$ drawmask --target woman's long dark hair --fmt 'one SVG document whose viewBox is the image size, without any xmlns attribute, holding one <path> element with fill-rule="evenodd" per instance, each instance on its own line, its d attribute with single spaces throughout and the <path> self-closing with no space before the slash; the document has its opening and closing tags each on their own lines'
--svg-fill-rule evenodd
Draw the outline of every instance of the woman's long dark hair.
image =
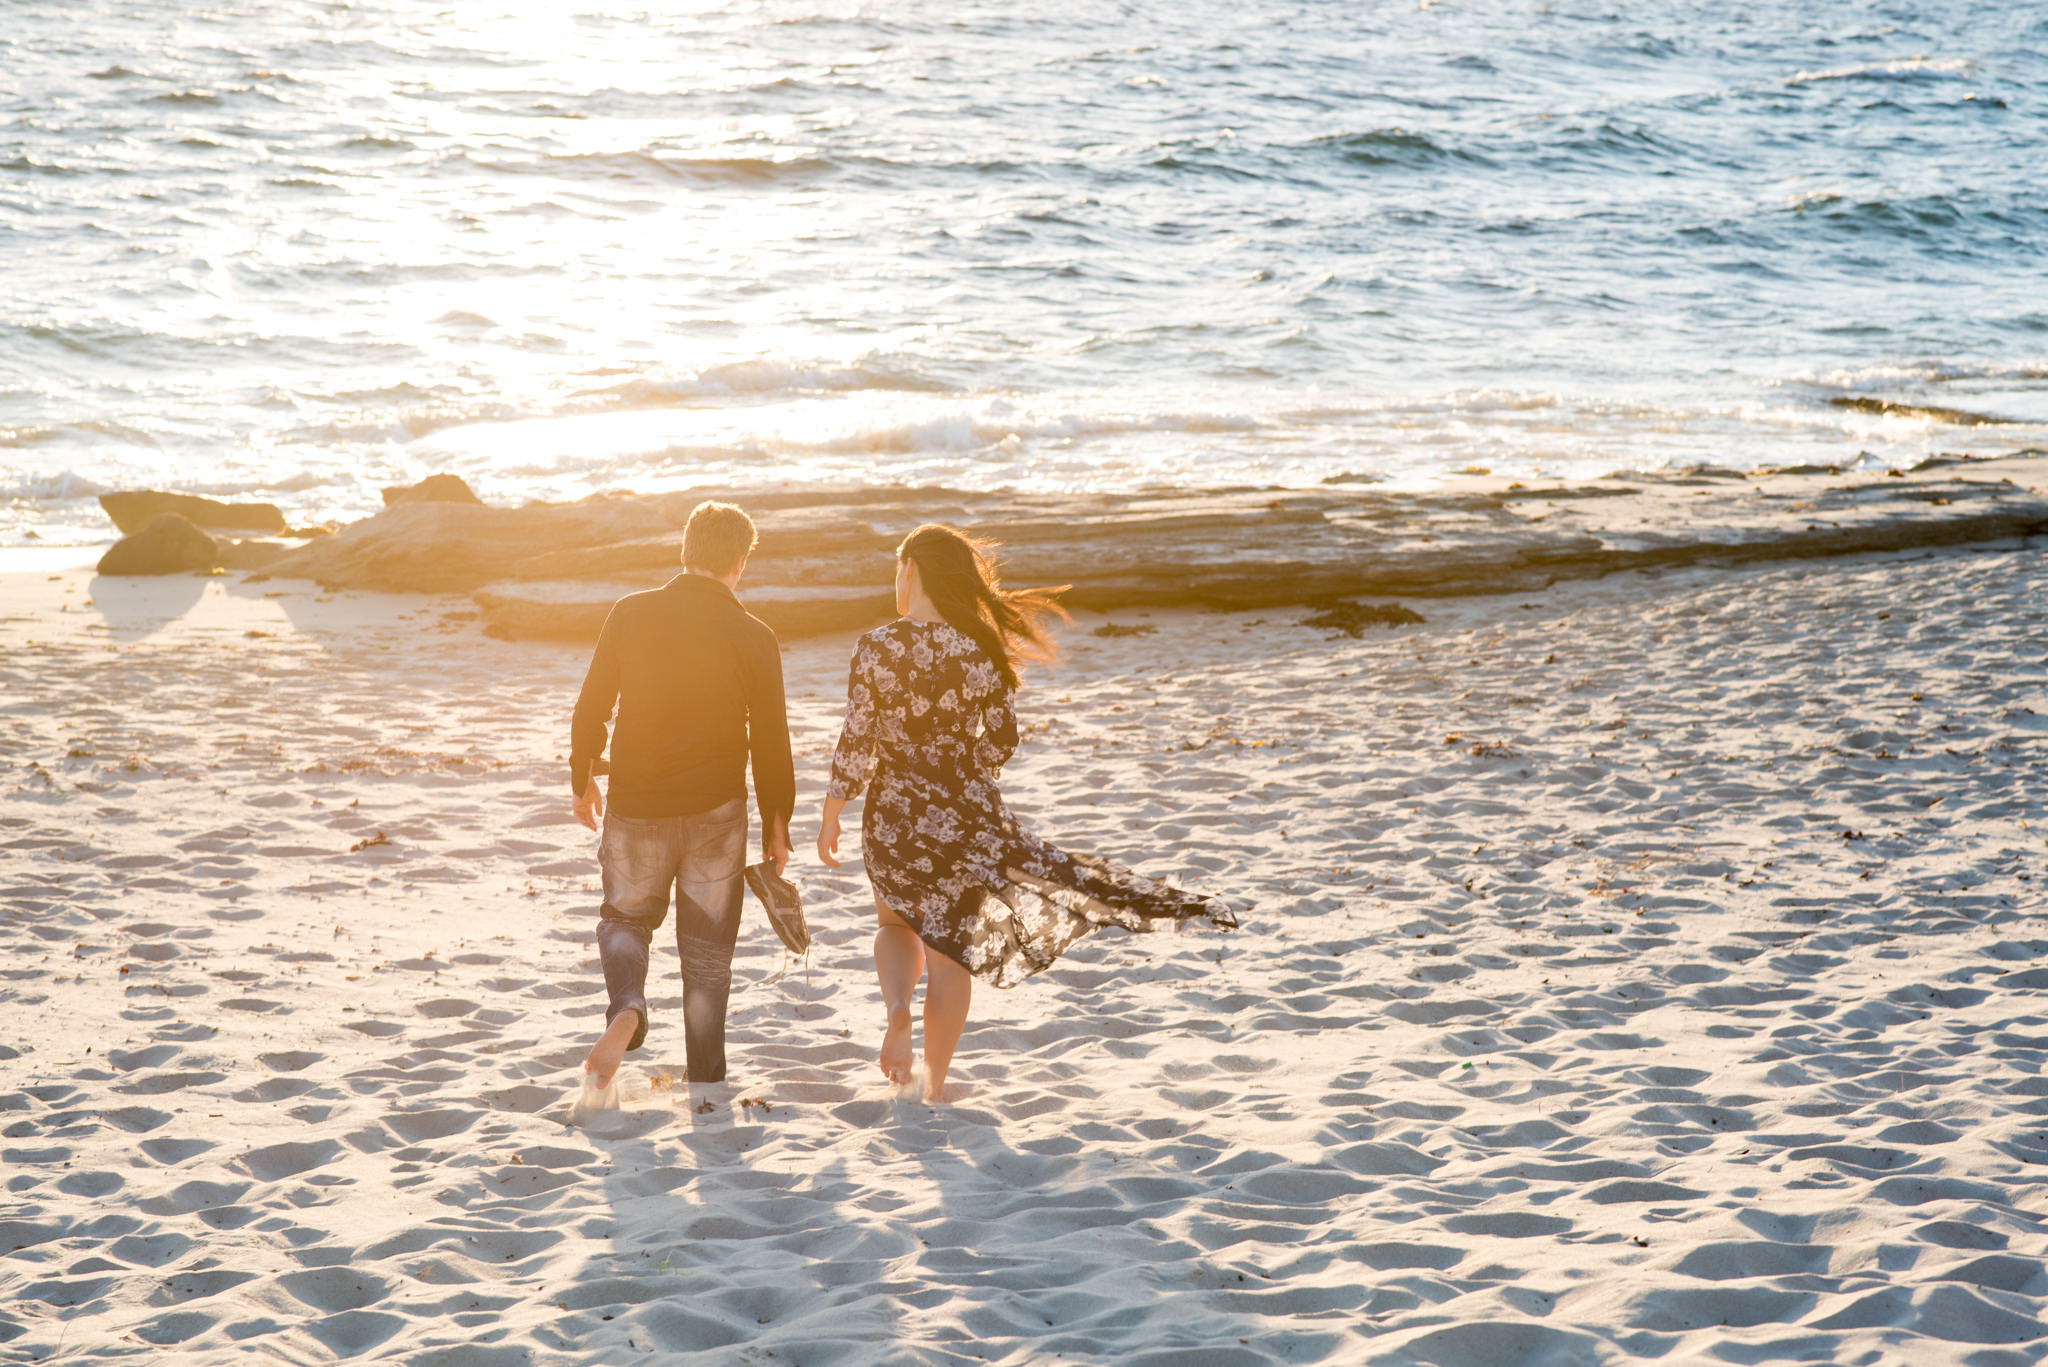
<svg viewBox="0 0 2048 1367">
<path fill-rule="evenodd" d="M 898 559 L 916 564 L 922 588 L 948 624 L 972 638 L 990 658 L 1007 687 L 1016 688 L 1019 677 L 1013 659 L 1048 661 L 1056 656 L 1056 647 L 1044 628 L 1050 616 L 1067 617 L 1056 599 L 1071 586 L 1010 590 L 1001 587 L 991 559 L 993 544 L 976 540 L 944 524 L 926 524 L 913 531 L 898 547 Z"/>
</svg>

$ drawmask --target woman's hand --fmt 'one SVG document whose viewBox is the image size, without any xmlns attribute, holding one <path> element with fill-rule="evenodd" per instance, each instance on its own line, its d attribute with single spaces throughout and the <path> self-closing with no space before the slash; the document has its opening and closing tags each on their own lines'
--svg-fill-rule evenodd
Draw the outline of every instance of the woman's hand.
<svg viewBox="0 0 2048 1367">
<path fill-rule="evenodd" d="M 836 857 L 841 833 L 840 814 L 845 802 L 841 799 L 828 798 L 824 804 L 817 841 L 817 852 L 822 863 L 833 869 L 840 867 L 841 861 Z"/>
</svg>

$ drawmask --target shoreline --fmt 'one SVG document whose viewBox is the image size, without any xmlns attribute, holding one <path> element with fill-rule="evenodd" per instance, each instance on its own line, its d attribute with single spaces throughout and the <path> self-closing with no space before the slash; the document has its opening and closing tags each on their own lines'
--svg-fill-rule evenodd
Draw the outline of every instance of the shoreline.
<svg viewBox="0 0 2048 1367">
<path fill-rule="evenodd" d="M 570 504 L 482 505 L 459 479 L 434 477 L 447 488 L 338 528 L 288 532 L 297 541 L 220 539 L 217 563 L 255 583 L 306 578 L 331 591 L 423 592 L 467 595 L 489 634 L 503 638 L 589 643 L 618 596 L 657 586 L 676 572 L 681 523 L 698 500 L 734 500 L 753 511 L 763 539 L 748 572 L 753 610 L 787 639 L 859 629 L 887 618 L 892 604 L 876 564 L 919 521 L 948 520 L 997 541 L 1010 583 L 1067 583 L 1066 604 L 1084 609 L 1345 607 L 1348 599 L 1450 598 L 1540 588 L 1632 570 L 1839 558 L 1888 551 L 2013 541 L 2048 532 L 2048 470 L 2039 451 L 1994 458 L 1946 458 L 1906 470 L 1848 474 L 1830 466 L 1737 473 L 1707 469 L 1544 485 L 1475 474 L 1420 494 L 1366 486 L 1157 490 L 1115 495 L 976 494 L 941 488 L 694 489 L 648 497 L 619 492 Z M 97 547 L 0 549 L 0 566 L 72 565 Z"/>
</svg>

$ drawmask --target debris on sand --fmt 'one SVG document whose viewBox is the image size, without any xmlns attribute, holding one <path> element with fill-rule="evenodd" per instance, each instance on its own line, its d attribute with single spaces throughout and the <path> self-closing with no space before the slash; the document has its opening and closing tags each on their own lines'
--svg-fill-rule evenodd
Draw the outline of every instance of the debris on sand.
<svg viewBox="0 0 2048 1367">
<path fill-rule="evenodd" d="M 1149 624 L 1131 624 L 1107 623 L 1092 630 L 1091 635 L 1102 638 L 1118 638 L 1147 636 L 1156 633 L 1156 627 Z"/>
<path fill-rule="evenodd" d="M 354 853 L 375 847 L 386 846 L 393 844 L 381 829 L 373 835 L 351 845 L 349 852 Z"/>
<path fill-rule="evenodd" d="M 1422 623 L 1426 620 L 1419 614 L 1398 604 L 1370 605 L 1347 601 L 1333 604 L 1303 620 L 1302 625 L 1325 630 L 1334 630 L 1352 638 L 1360 638 L 1366 626 L 1385 626 L 1390 628 L 1401 625 Z"/>
</svg>

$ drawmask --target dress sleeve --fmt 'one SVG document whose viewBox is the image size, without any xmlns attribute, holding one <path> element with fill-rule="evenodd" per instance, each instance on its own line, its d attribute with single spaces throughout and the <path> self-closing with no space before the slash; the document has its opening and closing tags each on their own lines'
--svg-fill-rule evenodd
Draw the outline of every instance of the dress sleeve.
<svg viewBox="0 0 2048 1367">
<path fill-rule="evenodd" d="M 877 700 L 872 692 L 871 647 L 864 639 L 856 645 L 850 668 L 847 705 L 842 730 L 832 763 L 827 796 L 844 801 L 860 796 L 870 781 L 876 761 Z"/>
<path fill-rule="evenodd" d="M 994 690 L 980 700 L 981 731 L 974 744 L 973 754 L 977 765 L 986 776 L 994 778 L 1019 746 L 1019 735 L 1014 706 L 1014 690 L 998 678 Z"/>
</svg>

